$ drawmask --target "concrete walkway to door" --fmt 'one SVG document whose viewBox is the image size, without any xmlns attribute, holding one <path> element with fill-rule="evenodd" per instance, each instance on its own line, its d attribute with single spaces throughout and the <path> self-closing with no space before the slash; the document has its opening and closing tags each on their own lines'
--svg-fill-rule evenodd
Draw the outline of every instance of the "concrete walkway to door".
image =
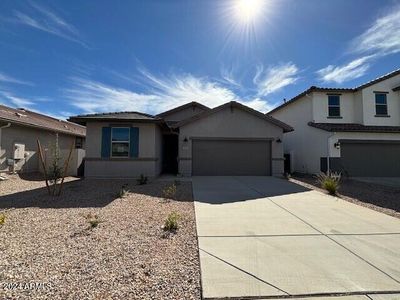
<svg viewBox="0 0 400 300">
<path fill-rule="evenodd" d="M 199 242 L 203 297 L 207 299 L 213 298 L 230 298 L 238 299 L 242 297 L 258 299 L 280 297 L 295 297 L 299 299 L 341 299 L 345 300 L 358 299 L 362 300 L 373 299 L 400 299 L 400 220 L 315 191 L 311 191 L 282 179 L 270 177 L 192 177 Z"/>
</svg>

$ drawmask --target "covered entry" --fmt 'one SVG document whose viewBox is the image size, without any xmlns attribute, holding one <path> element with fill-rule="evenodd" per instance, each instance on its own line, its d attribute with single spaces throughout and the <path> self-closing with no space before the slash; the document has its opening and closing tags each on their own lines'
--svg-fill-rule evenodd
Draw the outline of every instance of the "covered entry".
<svg viewBox="0 0 400 300">
<path fill-rule="evenodd" d="M 357 177 L 396 177 L 400 176 L 400 141 L 380 141 L 362 140 L 358 141 L 354 140 L 340 140 L 341 156 L 341 162 L 343 169 L 348 176 Z"/>
<path fill-rule="evenodd" d="M 193 139 L 192 144 L 192 169 L 193 175 L 226 176 L 267 176 L 271 175 L 271 140 L 267 139 L 215 139 Z"/>
</svg>

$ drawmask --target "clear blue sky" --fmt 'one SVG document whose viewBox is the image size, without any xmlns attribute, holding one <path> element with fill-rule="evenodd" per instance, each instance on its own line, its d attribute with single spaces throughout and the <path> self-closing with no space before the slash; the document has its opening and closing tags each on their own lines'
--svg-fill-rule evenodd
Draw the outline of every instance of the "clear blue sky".
<svg viewBox="0 0 400 300">
<path fill-rule="evenodd" d="M 103 111 L 133 110 L 154 113 L 191 101 L 198 101 L 210 106 L 215 106 L 234 99 L 265 112 L 282 102 L 283 98 L 290 98 L 312 85 L 352 87 L 394 70 L 400 67 L 400 1 L 368 0 L 247 0 L 244 4 L 239 0 L 219 1 L 215 0 L 181 1 L 176 0 L 116 1 L 107 0 L 85 1 L 30 1 L 0 0 L 0 103 L 15 107 L 24 107 L 64 118 L 68 115 Z"/>
</svg>

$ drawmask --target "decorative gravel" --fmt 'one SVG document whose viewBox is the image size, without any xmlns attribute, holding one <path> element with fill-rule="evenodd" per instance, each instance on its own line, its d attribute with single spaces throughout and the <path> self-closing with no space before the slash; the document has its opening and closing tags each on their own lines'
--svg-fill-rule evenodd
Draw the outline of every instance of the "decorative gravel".
<svg viewBox="0 0 400 300">
<path fill-rule="evenodd" d="M 159 180 L 140 186 L 131 180 L 79 180 L 69 177 L 64 187 L 64 193 L 59 197 L 48 197 L 44 183 L 34 177 L 23 179 L 12 175 L 9 180 L 0 182 L 0 212 L 6 215 L 5 225 L 0 225 L 0 299 L 200 299 L 200 274 L 191 183 L 181 181 L 177 187 L 176 200 L 163 200 L 162 188 L 175 182 Z M 174 233 L 165 233 L 161 226 L 170 212 L 177 212 L 180 216 L 178 230 Z M 91 228 L 86 218 L 88 214 L 97 214 L 100 221 L 97 227 Z M 126 184 L 131 192 L 124 199 L 117 196 L 121 186 Z"/>
<path fill-rule="evenodd" d="M 400 218 L 400 189 L 398 188 L 385 186 L 377 184 L 362 182 L 345 178 L 340 181 L 340 186 L 338 191 L 339 197 L 347 201 L 384 213 L 394 217 Z M 325 191 L 321 189 L 315 177 L 310 175 L 296 174 L 292 176 L 291 181 L 309 188 L 316 189 L 325 192 Z"/>
</svg>

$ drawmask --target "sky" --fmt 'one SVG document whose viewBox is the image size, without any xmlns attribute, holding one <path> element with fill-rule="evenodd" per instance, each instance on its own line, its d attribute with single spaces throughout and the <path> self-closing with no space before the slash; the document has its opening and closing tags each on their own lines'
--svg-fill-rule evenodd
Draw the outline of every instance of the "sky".
<svg viewBox="0 0 400 300">
<path fill-rule="evenodd" d="M 400 68 L 400 0 L 165 0 L 104 0 L 88 1 L 74 0 L 66 1 L 0 0 L 0 103 L 12 107 L 22 107 L 63 119 L 73 115 L 99 112 L 136 111 L 155 114 L 188 102 L 197 101 L 212 108 L 229 101 L 237 101 L 261 111 L 266 112 L 313 85 L 327 87 L 353 87 Z"/>
</svg>

